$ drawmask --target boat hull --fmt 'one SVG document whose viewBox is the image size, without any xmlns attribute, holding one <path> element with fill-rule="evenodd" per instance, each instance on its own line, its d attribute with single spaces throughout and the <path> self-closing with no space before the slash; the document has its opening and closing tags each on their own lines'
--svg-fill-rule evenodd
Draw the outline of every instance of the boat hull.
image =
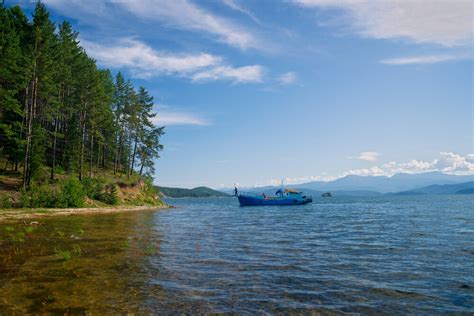
<svg viewBox="0 0 474 316">
<path fill-rule="evenodd" d="M 305 198 L 300 200 L 292 198 L 265 198 L 243 195 L 239 195 L 238 198 L 240 206 L 253 206 L 276 205 L 302 205 L 307 204 L 312 202 L 312 198 Z"/>
</svg>

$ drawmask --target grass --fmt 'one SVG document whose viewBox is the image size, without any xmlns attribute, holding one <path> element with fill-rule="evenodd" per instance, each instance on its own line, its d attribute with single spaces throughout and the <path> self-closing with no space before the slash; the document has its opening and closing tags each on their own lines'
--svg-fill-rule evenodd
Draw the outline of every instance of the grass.
<svg viewBox="0 0 474 316">
<path fill-rule="evenodd" d="M 151 256 L 155 254 L 157 250 L 155 245 L 152 244 L 150 245 L 145 249 L 145 253 L 147 256 Z"/>
<path fill-rule="evenodd" d="M 80 246 L 78 245 L 73 245 L 73 253 L 78 254 L 76 255 L 80 255 L 82 254 L 82 250 Z"/>
<path fill-rule="evenodd" d="M 20 243 L 24 243 L 26 240 L 26 236 L 24 232 L 20 231 L 21 232 L 17 232 L 16 234 L 12 236 L 12 241 Z"/>
<path fill-rule="evenodd" d="M 122 245 L 122 247 L 127 249 L 128 248 L 129 248 L 131 244 L 131 240 L 127 238 L 127 239 L 123 241 L 121 245 Z"/>
<path fill-rule="evenodd" d="M 51 213 L 51 211 L 43 209 L 40 209 L 33 212 L 43 214 Z"/>
<path fill-rule="evenodd" d="M 55 253 L 56 257 L 62 261 L 67 261 L 71 259 L 71 255 L 70 251 L 66 250 L 62 250 L 57 248 L 55 248 Z"/>
<path fill-rule="evenodd" d="M 129 177 L 125 174 L 119 173 L 115 176 L 112 170 L 95 170 L 93 177 L 94 181 L 101 183 L 102 191 L 98 195 L 94 194 L 90 191 L 91 187 L 82 182 L 84 190 L 89 187 L 88 191 L 89 196 L 85 201 L 84 207 L 138 206 L 163 206 L 164 204 L 153 189 L 149 189 L 151 185 L 147 183 L 144 187 L 136 185 L 142 180 L 139 174 L 134 173 Z M 48 214 L 51 210 L 37 209 L 46 207 L 57 208 L 63 208 L 64 201 L 61 199 L 55 200 L 56 194 L 51 194 L 51 197 L 44 197 L 45 192 L 62 192 L 66 181 L 71 176 L 67 174 L 56 174 L 55 182 L 45 178 L 41 183 L 36 183 L 36 190 L 29 190 L 27 194 L 23 197 L 19 189 L 21 185 L 21 173 L 17 172 L 0 170 L 0 213 L 15 210 L 24 210 L 29 213 Z M 109 202 L 103 200 L 104 195 L 111 194 L 109 187 L 115 185 L 117 193 L 115 197 L 116 203 Z M 45 168 L 45 174 L 49 174 L 49 169 Z"/>
</svg>

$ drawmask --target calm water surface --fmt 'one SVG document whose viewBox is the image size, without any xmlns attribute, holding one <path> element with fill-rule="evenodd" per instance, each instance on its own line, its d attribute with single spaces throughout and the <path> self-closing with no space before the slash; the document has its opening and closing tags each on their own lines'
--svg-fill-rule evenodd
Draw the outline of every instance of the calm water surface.
<svg viewBox="0 0 474 316">
<path fill-rule="evenodd" d="M 0 224 L 0 314 L 53 312 L 58 313 L 122 313 L 126 312 L 145 313 L 205 313 L 272 314 L 276 313 L 329 314 L 351 313 L 374 314 L 474 314 L 474 196 L 436 196 L 435 197 L 319 198 L 311 205 L 239 208 L 236 199 L 185 199 L 168 201 L 177 209 L 155 212 L 145 212 L 41 219 L 39 225 L 22 222 Z"/>
</svg>

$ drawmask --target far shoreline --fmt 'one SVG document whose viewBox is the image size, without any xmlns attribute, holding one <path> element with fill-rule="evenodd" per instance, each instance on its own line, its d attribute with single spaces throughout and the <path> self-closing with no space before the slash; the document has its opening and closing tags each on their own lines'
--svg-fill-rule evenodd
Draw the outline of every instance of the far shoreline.
<svg viewBox="0 0 474 316">
<path fill-rule="evenodd" d="M 0 209 L 0 223 L 10 221 L 51 217 L 61 216 L 82 215 L 107 214 L 126 212 L 143 211 L 155 211 L 165 209 L 175 208 L 171 205 L 163 204 L 165 205 L 151 206 L 153 205 L 133 206 L 134 205 L 126 206 L 104 207 L 67 208 L 42 208 Z"/>
</svg>

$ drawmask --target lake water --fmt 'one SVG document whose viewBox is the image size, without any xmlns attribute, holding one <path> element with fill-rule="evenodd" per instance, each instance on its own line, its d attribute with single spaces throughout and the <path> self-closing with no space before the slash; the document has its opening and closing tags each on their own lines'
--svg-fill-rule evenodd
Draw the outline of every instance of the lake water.
<svg viewBox="0 0 474 316">
<path fill-rule="evenodd" d="M 28 222 L 0 224 L 0 314 L 53 312 L 58 313 L 176 313 L 205 313 L 272 314 L 276 313 L 329 314 L 351 313 L 374 314 L 474 314 L 474 196 L 419 196 L 415 197 L 342 198 L 317 198 L 313 204 L 300 206 L 252 207 L 241 208 L 235 199 L 184 199 L 167 201 L 178 208 L 156 212 L 143 212 L 41 219 L 39 226 Z"/>
</svg>

